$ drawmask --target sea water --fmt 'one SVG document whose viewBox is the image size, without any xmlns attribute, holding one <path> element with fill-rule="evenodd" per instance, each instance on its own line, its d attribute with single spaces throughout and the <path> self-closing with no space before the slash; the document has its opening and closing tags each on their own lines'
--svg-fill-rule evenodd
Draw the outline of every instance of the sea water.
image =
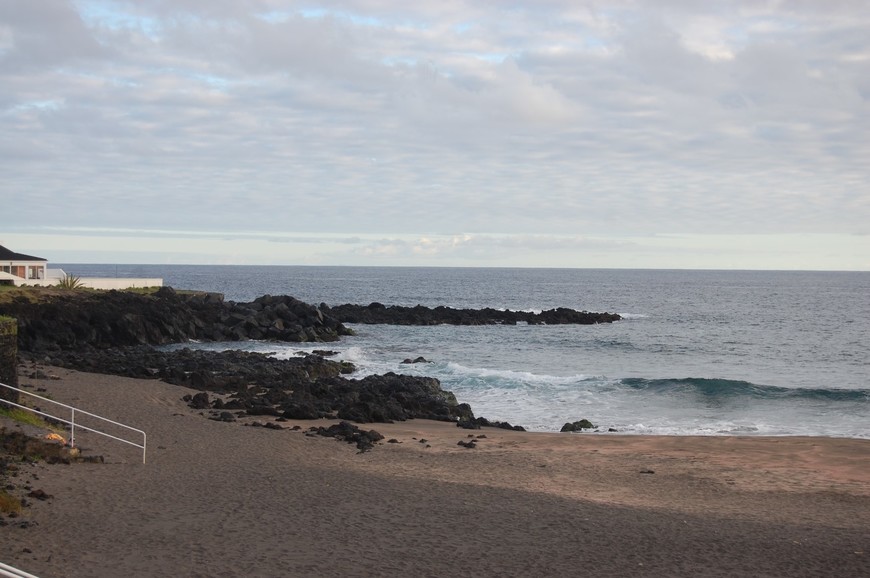
<svg viewBox="0 0 870 578">
<path fill-rule="evenodd" d="M 870 438 L 870 272 L 807 272 L 436 268 L 77 265 L 63 265 L 64 270 L 80 276 L 163 277 L 167 286 L 221 292 L 230 300 L 249 301 L 263 294 L 290 295 L 313 304 L 372 303 L 539 311 L 556 307 L 621 314 L 625 319 L 612 324 L 543 326 L 426 326 L 350 325 L 357 334 L 325 346 L 358 367 L 358 376 L 392 372 L 435 377 L 462 402 L 470 403 L 476 415 L 517 424 L 536 431 L 556 431 L 566 422 L 587 418 L 605 431 L 612 428 L 622 433 L 701 435 L 815 435 Z M 228 344 L 191 344 L 196 347 L 245 349 L 287 358 L 325 345 L 245 342 Z M 402 360 L 423 356 L 431 363 L 405 364 Z"/>
</svg>

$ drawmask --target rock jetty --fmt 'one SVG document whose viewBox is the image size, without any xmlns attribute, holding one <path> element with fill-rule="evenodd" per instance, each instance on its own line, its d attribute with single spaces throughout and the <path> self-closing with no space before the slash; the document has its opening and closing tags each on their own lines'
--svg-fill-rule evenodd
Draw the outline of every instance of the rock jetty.
<svg viewBox="0 0 870 578">
<path fill-rule="evenodd" d="M 532 325 L 541 325 L 574 324 L 589 325 L 614 322 L 621 319 L 620 315 L 613 313 L 599 313 L 563 308 L 557 308 L 543 311 L 539 313 L 488 308 L 478 309 L 458 309 L 442 306 L 431 308 L 420 305 L 414 307 L 396 306 L 386 306 L 380 303 L 375 302 L 368 305 L 345 304 L 331 307 L 322 302 L 319 308 L 324 314 L 332 317 L 343 323 L 410 325 L 489 325 L 494 324 L 513 325 L 522 322 Z"/>
<path fill-rule="evenodd" d="M 24 291 L 0 304 L 0 314 L 18 319 L 18 346 L 23 351 L 33 352 L 144 345 L 161 345 L 192 340 L 211 341 L 235 341 L 258 339 L 291 342 L 330 342 L 353 333 L 337 320 L 315 307 L 288 296 L 263 296 L 249 303 L 226 302 L 220 294 L 177 292 L 170 287 L 164 287 L 152 294 L 141 294 L 124 291 L 78 291 L 38 290 Z"/>
</svg>

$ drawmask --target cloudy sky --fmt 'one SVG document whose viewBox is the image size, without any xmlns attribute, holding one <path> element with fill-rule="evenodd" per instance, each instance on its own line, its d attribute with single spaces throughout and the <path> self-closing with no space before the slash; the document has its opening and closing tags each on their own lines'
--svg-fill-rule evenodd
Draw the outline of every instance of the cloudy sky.
<svg viewBox="0 0 870 578">
<path fill-rule="evenodd" d="M 0 0 L 0 245 L 57 262 L 612 267 L 870 270 L 870 3 L 863 1 L 651 1 L 521 0 L 508 2 L 352 0 L 348 2 L 263 0 Z"/>
</svg>

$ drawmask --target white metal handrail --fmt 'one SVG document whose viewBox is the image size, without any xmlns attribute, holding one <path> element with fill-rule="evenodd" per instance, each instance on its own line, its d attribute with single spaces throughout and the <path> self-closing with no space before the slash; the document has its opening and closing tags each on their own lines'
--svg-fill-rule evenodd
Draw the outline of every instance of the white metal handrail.
<svg viewBox="0 0 870 578">
<path fill-rule="evenodd" d="M 67 424 L 71 426 L 70 441 L 70 447 L 75 447 L 75 433 L 76 427 L 143 449 L 143 465 L 146 458 L 146 445 L 147 437 L 145 432 L 135 428 L 71 406 L 6 384 L 0 383 L 0 386 L 38 399 L 71 410 L 70 421 L 5 399 L 0 398 L 0 403 L 17 407 Z M 76 412 L 138 433 L 142 435 L 142 440 L 141 444 L 109 434 L 99 430 L 76 423 Z"/>
<path fill-rule="evenodd" d="M 8 577 L 13 578 L 39 578 L 34 575 L 0 562 L 0 576 Z"/>
</svg>

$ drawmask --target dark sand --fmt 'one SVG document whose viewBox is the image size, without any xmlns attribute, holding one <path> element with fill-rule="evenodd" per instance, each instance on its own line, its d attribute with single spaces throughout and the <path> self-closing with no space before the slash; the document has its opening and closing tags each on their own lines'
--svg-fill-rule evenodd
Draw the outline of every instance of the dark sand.
<svg viewBox="0 0 870 578">
<path fill-rule="evenodd" d="M 279 431 L 208 420 L 179 399 L 190 390 L 162 383 L 51 369 L 61 380 L 20 380 L 47 389 L 52 397 L 147 431 L 147 464 L 141 464 L 141 450 L 85 432 L 76 436 L 85 454 L 103 454 L 106 464 L 35 465 L 19 477 L 55 497 L 34 503 L 21 519 L 32 522 L 26 529 L 11 523 L 0 528 L 0 560 L 41 577 L 246 576 L 870 576 L 870 440 L 808 438 L 658 437 L 581 434 L 526 433 L 489 429 L 471 432 L 443 423 L 421 421 L 367 426 L 403 443 L 381 445 L 362 455 L 352 445 L 295 431 Z M 472 450 L 456 445 L 470 435 L 485 435 Z"/>
</svg>

